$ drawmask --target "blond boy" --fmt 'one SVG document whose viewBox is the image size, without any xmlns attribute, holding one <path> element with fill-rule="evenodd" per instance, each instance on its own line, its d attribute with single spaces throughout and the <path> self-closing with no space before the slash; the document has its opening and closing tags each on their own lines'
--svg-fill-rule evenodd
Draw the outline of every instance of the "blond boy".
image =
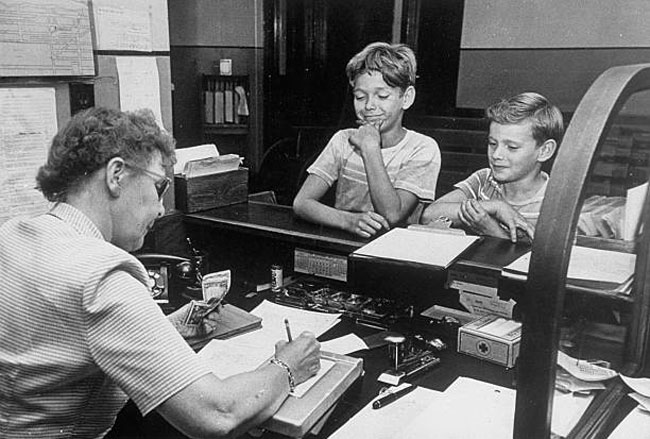
<svg viewBox="0 0 650 439">
<path fill-rule="evenodd" d="M 528 92 L 520 94 L 492 105 L 485 111 L 490 123 L 488 142 L 488 154 L 489 168 L 478 170 L 468 178 L 456 184 L 456 189 L 437 200 L 426 208 L 420 221 L 424 224 L 437 225 L 444 223 L 463 228 L 478 234 L 509 238 L 515 243 L 518 236 L 532 239 L 549 178 L 548 174 L 542 171 L 542 165 L 553 157 L 564 131 L 562 115 L 559 109 L 551 104 L 540 94 Z"/>
</svg>

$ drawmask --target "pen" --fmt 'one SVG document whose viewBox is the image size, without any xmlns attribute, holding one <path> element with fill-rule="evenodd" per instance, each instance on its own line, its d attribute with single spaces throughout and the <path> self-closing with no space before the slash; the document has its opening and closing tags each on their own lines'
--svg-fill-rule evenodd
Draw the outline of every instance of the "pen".
<svg viewBox="0 0 650 439">
<path fill-rule="evenodd" d="M 372 407 L 374 409 L 379 409 L 395 401 L 405 395 L 416 389 L 417 387 L 416 385 L 412 385 L 395 392 L 390 393 L 387 395 L 373 402 Z"/>
<path fill-rule="evenodd" d="M 284 322 L 288 340 L 290 342 L 292 342 L 292 336 L 290 326 L 288 319 L 285 318 Z"/>
</svg>

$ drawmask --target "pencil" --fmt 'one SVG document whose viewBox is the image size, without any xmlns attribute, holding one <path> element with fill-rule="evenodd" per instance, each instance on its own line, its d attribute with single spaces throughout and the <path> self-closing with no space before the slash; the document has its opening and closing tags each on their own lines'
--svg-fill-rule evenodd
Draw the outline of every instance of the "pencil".
<svg viewBox="0 0 650 439">
<path fill-rule="evenodd" d="M 290 342 L 292 342 L 292 336 L 290 326 L 288 319 L 285 318 L 284 322 L 288 340 Z"/>
</svg>

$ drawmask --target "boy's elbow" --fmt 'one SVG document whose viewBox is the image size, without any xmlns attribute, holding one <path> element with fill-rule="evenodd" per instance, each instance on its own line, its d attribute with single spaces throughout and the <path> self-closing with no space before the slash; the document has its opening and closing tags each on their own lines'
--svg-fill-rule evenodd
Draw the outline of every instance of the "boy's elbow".
<svg viewBox="0 0 650 439">
<path fill-rule="evenodd" d="M 303 215 L 304 211 L 304 201 L 301 197 L 297 197 L 293 199 L 292 207 L 293 211 L 296 215 L 301 216 Z"/>
</svg>

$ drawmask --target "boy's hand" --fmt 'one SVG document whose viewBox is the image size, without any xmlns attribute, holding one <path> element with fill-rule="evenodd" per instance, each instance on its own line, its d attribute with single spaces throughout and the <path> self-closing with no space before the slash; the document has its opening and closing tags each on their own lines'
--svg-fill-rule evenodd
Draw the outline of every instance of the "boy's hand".
<svg viewBox="0 0 650 439">
<path fill-rule="evenodd" d="M 532 241 L 535 231 L 534 227 L 527 222 L 525 218 L 510 205 L 505 202 L 500 202 L 495 205 L 494 216 L 506 229 L 509 233 L 512 243 L 517 242 L 518 237 L 523 238 L 528 238 Z"/>
<path fill-rule="evenodd" d="M 461 202 L 458 216 L 461 222 L 475 233 L 503 238 L 507 238 L 507 235 L 496 219 L 492 217 L 488 211 L 484 208 L 478 200 L 468 199 Z"/>
<path fill-rule="evenodd" d="M 520 238 L 528 236 L 532 241 L 534 233 L 534 229 L 512 206 L 505 202 L 496 200 L 481 203 L 477 200 L 472 199 L 462 202 L 459 216 L 462 222 L 467 225 L 477 232 L 494 236 L 508 238 L 514 243 Z M 499 231 L 495 226 L 502 230 Z"/>
<path fill-rule="evenodd" d="M 381 148 L 381 144 L 380 125 L 362 122 L 362 125 L 350 136 L 349 141 L 360 153 L 363 156 L 374 151 L 379 151 Z"/>
<path fill-rule="evenodd" d="M 378 213 L 371 211 L 359 213 L 353 212 L 347 212 L 348 216 L 344 229 L 354 234 L 367 238 L 375 235 L 383 229 L 389 230 L 390 227 L 386 219 Z"/>
</svg>

